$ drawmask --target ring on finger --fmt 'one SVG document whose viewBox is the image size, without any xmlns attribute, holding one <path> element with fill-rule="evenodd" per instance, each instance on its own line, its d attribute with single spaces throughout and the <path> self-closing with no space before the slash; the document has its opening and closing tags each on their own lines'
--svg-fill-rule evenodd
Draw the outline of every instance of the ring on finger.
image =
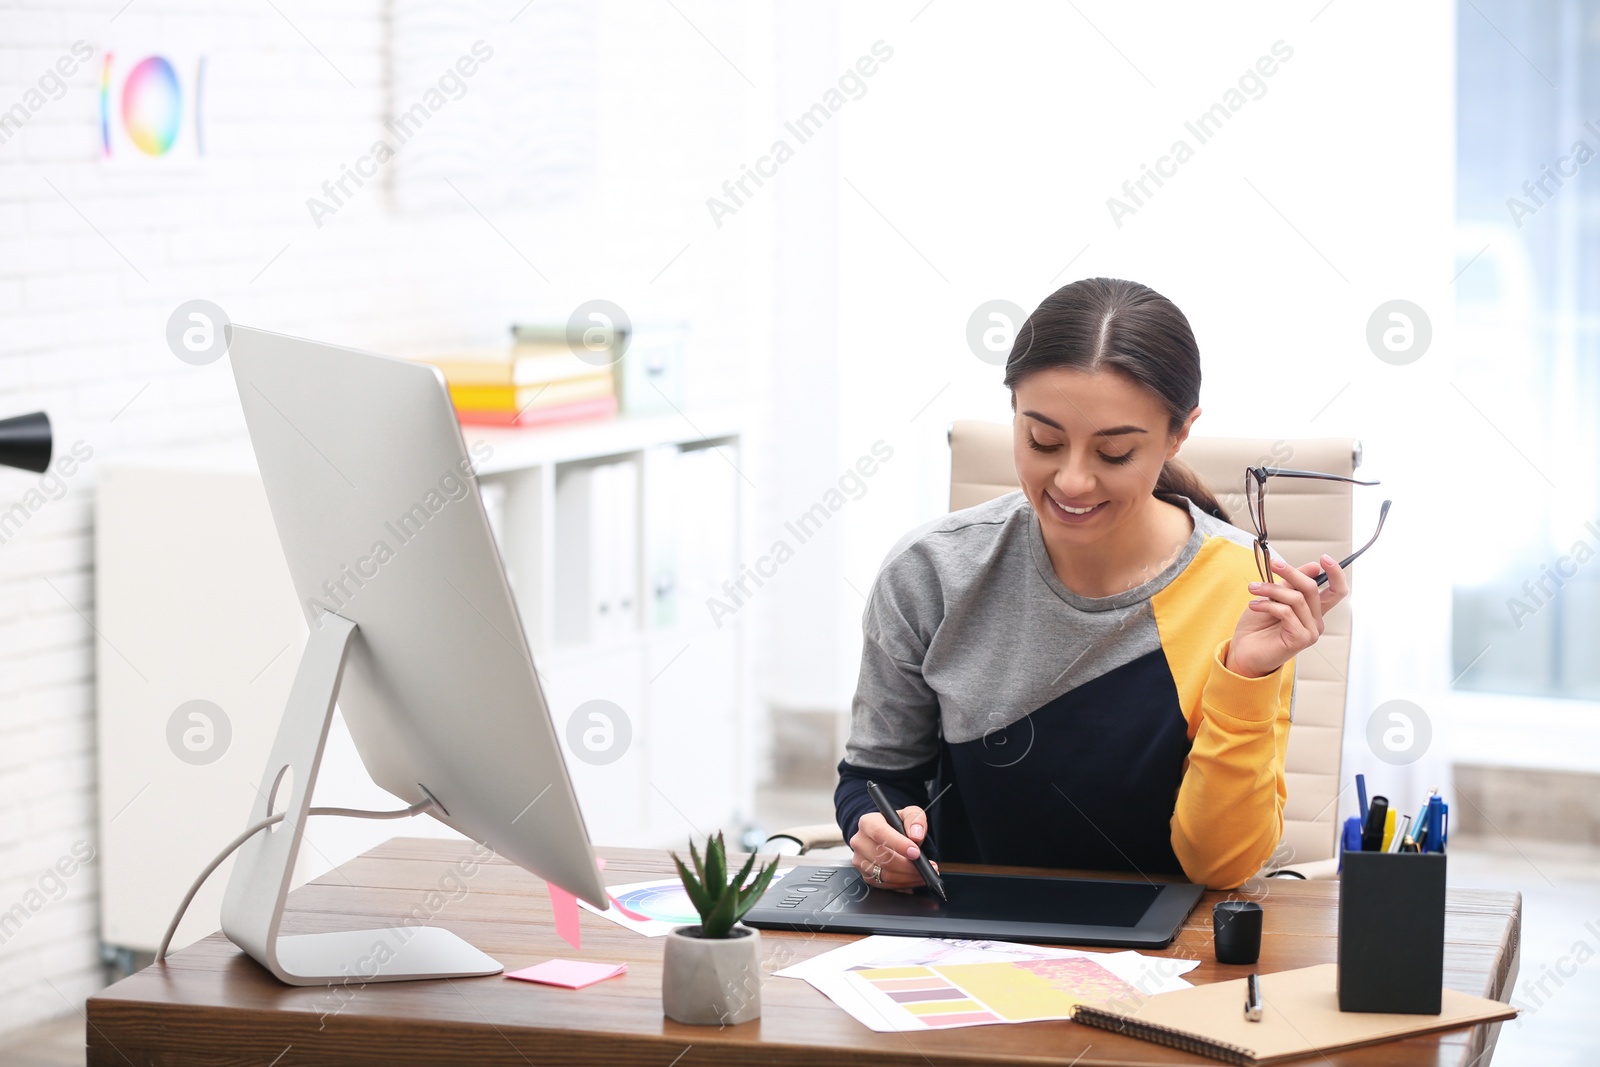
<svg viewBox="0 0 1600 1067">
<path fill-rule="evenodd" d="M 881 865 L 875 863 L 869 876 L 869 880 L 877 883 L 882 884 L 882 870 Z"/>
</svg>

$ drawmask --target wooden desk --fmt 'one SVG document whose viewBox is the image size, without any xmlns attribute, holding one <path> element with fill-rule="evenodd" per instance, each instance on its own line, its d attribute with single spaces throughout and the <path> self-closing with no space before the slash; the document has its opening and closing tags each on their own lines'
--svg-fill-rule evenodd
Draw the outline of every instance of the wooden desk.
<svg viewBox="0 0 1600 1067">
<path fill-rule="evenodd" d="M 540 880 L 503 860 L 484 862 L 458 891 L 450 881 L 453 864 L 472 855 L 466 843 L 396 838 L 293 893 L 285 933 L 391 925 L 417 905 L 436 912 L 431 924 L 451 929 L 513 970 L 554 956 L 628 962 L 629 973 L 576 992 L 493 977 L 444 981 L 305 988 L 284 987 L 218 933 L 111 987 L 87 1002 L 89 1065 L 165 1064 L 205 1065 L 408 1064 L 540 1065 L 582 1063 L 652 1067 L 818 1063 L 875 1067 L 1005 1063 L 1164 1064 L 1205 1062 L 1185 1053 L 1063 1021 L 967 1028 L 927 1033 L 875 1033 L 862 1026 L 801 980 L 768 977 L 763 986 L 763 1016 L 757 1021 L 729 1028 L 684 1026 L 665 1019 L 660 1008 L 662 938 L 646 938 L 586 912 L 582 915 L 582 951 L 574 952 L 553 930 L 549 901 Z M 1506 1001 L 1517 976 L 1521 901 L 1518 893 L 1459 889 L 1448 892 L 1445 985 Z M 1265 901 L 1266 923 L 1260 971 L 1271 972 L 1335 960 L 1337 883 L 1275 880 L 1232 894 Z M 1484 1067 L 1498 1029 L 1496 1024 L 1406 1040 L 1304 1061 L 1319 1064 Z M 1211 957 L 1210 905 L 1230 894 L 1208 892 L 1167 954 L 1203 960 L 1187 977 L 1196 984 L 1239 976 L 1251 968 L 1215 964 Z M 849 937 L 763 931 L 764 970 L 770 971 L 832 948 Z M 609 884 L 668 876 L 670 863 L 663 852 L 603 848 Z"/>
</svg>

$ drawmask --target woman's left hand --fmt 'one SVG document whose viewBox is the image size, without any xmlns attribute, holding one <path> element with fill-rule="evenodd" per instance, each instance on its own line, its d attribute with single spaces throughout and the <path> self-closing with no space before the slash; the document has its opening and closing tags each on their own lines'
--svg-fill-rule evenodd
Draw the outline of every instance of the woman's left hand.
<svg viewBox="0 0 1600 1067">
<path fill-rule="evenodd" d="M 1348 595 L 1348 583 L 1336 560 L 1325 554 L 1320 560 L 1295 568 L 1275 557 L 1270 564 L 1280 580 L 1274 583 L 1250 582 L 1249 589 L 1254 597 L 1240 618 L 1231 641 L 1225 667 L 1243 677 L 1261 677 L 1271 673 L 1316 642 L 1324 631 L 1324 615 Z M 1323 570 L 1329 575 L 1326 585 L 1319 588 L 1314 577 Z"/>
</svg>

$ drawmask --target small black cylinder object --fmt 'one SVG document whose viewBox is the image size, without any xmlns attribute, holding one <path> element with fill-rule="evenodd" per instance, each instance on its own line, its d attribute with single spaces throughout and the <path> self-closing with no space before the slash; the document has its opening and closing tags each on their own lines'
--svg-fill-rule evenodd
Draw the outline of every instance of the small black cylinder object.
<svg viewBox="0 0 1600 1067">
<path fill-rule="evenodd" d="M 8 466 L 43 474 L 48 468 L 52 451 L 52 436 L 50 422 L 44 411 L 0 420 L 0 466 Z"/>
<path fill-rule="evenodd" d="M 1258 902 L 1229 900 L 1216 903 L 1213 910 L 1214 947 L 1217 962 L 1227 964 L 1255 964 L 1259 957 L 1263 924 L 1263 910 Z"/>
</svg>

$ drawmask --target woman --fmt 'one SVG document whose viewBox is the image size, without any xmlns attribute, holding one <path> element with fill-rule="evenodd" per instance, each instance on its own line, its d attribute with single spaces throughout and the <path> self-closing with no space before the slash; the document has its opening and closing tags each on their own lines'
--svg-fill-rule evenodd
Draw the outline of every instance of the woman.
<svg viewBox="0 0 1600 1067">
<path fill-rule="evenodd" d="M 1294 697 L 1293 658 L 1321 636 L 1324 615 L 1347 595 L 1347 581 L 1331 556 L 1298 568 L 1273 559 L 1274 582 L 1260 582 L 1251 536 L 1230 525 L 1225 510 L 1176 457 L 1197 418 L 1201 376 L 1196 342 L 1185 316 L 1170 301 L 1137 282 L 1095 278 L 1069 284 L 1046 299 L 1026 321 L 1008 358 L 1004 382 L 1013 393 L 1015 462 L 1022 490 L 945 517 L 907 536 L 888 554 L 865 609 L 863 660 L 835 809 L 858 868 L 874 887 L 907 890 L 922 882 L 913 862 L 926 839 L 930 859 L 1182 875 L 1215 888 L 1235 887 L 1258 870 L 1279 843 L 1285 794 L 1284 757 Z M 891 830 L 866 793 L 866 781 L 878 781 L 897 808 L 907 835 Z"/>
</svg>

